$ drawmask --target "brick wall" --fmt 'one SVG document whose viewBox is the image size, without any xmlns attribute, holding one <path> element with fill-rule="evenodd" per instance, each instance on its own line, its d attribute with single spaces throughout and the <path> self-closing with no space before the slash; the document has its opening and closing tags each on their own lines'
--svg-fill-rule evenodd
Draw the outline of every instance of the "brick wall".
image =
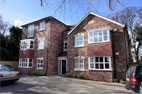
<svg viewBox="0 0 142 94">
<path fill-rule="evenodd" d="M 105 20 L 98 17 L 96 17 L 92 15 L 90 15 L 69 35 L 68 40 L 68 52 L 67 57 L 68 55 L 69 72 L 82 73 L 88 75 L 89 79 L 104 81 L 113 81 L 114 76 L 115 77 L 120 78 L 124 78 L 125 76 L 126 69 L 127 65 L 126 66 L 127 61 L 126 56 L 125 39 L 124 39 L 125 37 L 123 29 L 119 26 L 110 22 Z M 111 42 L 106 43 L 92 44 L 88 44 L 88 34 L 86 31 L 86 30 L 93 29 L 103 28 L 106 27 L 117 28 L 118 30 L 117 32 L 111 31 L 112 32 L 110 36 L 111 36 Z M 113 70 L 111 71 L 89 71 L 88 68 L 88 57 L 91 56 L 112 56 L 112 60 L 113 60 L 112 64 L 113 66 Z M 77 56 L 84 56 L 85 58 L 85 71 L 81 72 L 74 71 L 74 57 L 76 57 Z M 74 35 L 76 35 L 79 33 L 83 33 L 84 34 L 85 46 L 83 47 L 77 47 L 79 48 L 74 47 L 74 42 L 75 40 Z M 116 56 L 115 53 L 118 52 L 119 52 L 119 55 Z"/>
<path fill-rule="evenodd" d="M 67 28 L 68 27 L 64 25 L 53 19 L 51 21 L 51 26 L 50 30 L 51 28 L 50 36 L 50 40 L 48 54 L 48 72 L 47 70 L 48 74 L 47 72 L 48 76 L 50 74 L 57 74 L 58 70 L 58 58 L 57 58 L 59 54 L 63 51 L 63 44 L 62 31 L 66 30 Z"/>
</svg>

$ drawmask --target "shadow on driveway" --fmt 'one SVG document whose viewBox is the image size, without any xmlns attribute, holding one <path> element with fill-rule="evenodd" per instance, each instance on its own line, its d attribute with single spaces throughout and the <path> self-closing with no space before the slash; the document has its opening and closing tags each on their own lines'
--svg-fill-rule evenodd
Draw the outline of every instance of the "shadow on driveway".
<svg viewBox="0 0 142 94">
<path fill-rule="evenodd" d="M 22 93 L 26 94 L 24 93 L 29 94 L 42 94 L 39 92 L 33 91 L 28 88 L 31 88 L 37 86 L 35 85 L 25 83 L 17 82 L 15 83 L 9 83 L 1 84 L 0 87 L 0 93 L 3 94 L 22 94 L 20 93 L 24 94 Z M 48 92 L 48 94 L 49 94 L 49 93 Z"/>
</svg>

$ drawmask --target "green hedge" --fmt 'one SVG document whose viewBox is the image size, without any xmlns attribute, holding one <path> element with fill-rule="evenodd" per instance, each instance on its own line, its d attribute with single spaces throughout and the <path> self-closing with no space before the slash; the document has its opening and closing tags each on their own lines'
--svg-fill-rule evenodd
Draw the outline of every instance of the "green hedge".
<svg viewBox="0 0 142 94">
<path fill-rule="evenodd" d="M 85 75 L 81 74 L 70 73 L 66 73 L 65 76 L 67 77 L 74 78 L 83 79 L 87 79 L 89 78 Z"/>
<path fill-rule="evenodd" d="M 118 83 L 125 84 L 125 80 L 123 79 L 119 79 L 115 78 L 114 77 L 113 82 Z"/>
<path fill-rule="evenodd" d="M 45 76 L 45 73 L 39 72 L 29 72 L 28 75 L 41 76 Z"/>
</svg>

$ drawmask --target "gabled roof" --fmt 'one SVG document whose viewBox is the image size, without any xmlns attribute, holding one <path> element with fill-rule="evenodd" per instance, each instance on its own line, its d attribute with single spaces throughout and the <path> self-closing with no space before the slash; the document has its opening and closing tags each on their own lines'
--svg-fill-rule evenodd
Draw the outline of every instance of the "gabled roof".
<svg viewBox="0 0 142 94">
<path fill-rule="evenodd" d="M 37 20 L 33 21 L 29 23 L 27 23 L 23 25 L 22 26 L 22 27 L 26 26 L 30 24 L 34 24 L 34 23 L 42 21 L 48 19 L 53 19 L 57 21 L 66 26 L 68 26 L 62 22 L 51 16 L 50 16 Z"/>
<path fill-rule="evenodd" d="M 89 12 L 77 25 L 68 33 L 68 36 L 71 32 L 72 34 L 72 30 L 73 31 L 86 19 L 89 15 L 93 15 L 101 18 L 105 20 L 109 21 L 122 27 L 126 27 L 124 26 L 126 25 L 113 20 L 100 15 L 93 12 Z"/>
</svg>

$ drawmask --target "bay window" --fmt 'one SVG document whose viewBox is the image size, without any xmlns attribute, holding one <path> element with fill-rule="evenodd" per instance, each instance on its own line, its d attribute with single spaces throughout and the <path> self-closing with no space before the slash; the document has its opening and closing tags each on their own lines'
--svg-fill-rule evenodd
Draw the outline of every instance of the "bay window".
<svg viewBox="0 0 142 94">
<path fill-rule="evenodd" d="M 24 39 L 26 40 L 21 40 L 20 46 L 20 50 L 33 49 L 34 47 L 34 40 L 32 39 Z"/>
<path fill-rule="evenodd" d="M 111 56 L 110 58 L 110 56 L 107 56 L 103 57 L 90 57 L 89 60 L 89 70 L 112 70 Z"/>
</svg>

